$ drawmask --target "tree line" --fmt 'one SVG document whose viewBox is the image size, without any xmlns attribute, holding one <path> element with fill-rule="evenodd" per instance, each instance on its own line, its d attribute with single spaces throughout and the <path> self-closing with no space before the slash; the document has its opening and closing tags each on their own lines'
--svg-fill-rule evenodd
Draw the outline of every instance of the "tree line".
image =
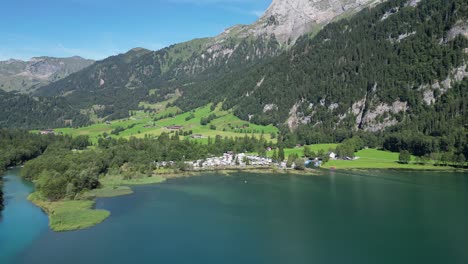
<svg viewBox="0 0 468 264">
<path fill-rule="evenodd" d="M 0 175 L 4 173 L 7 168 L 11 166 L 17 166 L 23 164 L 27 161 L 35 158 L 43 154 L 48 147 L 52 145 L 59 145 L 71 149 L 81 149 L 85 148 L 89 145 L 89 141 L 87 137 L 79 136 L 81 137 L 74 138 L 67 136 L 43 135 L 35 134 L 22 130 L 14 130 L 0 129 Z M 3 208 L 3 192 L 1 186 L 0 186 L 0 209 Z M 0 185 L 1 185 L 1 176 L 0 178 Z"/>
<path fill-rule="evenodd" d="M 119 175 L 127 179 L 153 176 L 156 168 L 164 161 L 172 161 L 176 169 L 186 169 L 185 161 L 205 159 L 214 156 L 219 156 L 228 151 L 243 152 L 258 152 L 266 156 L 265 147 L 271 143 L 262 138 L 257 139 L 253 136 L 248 136 L 232 138 L 223 138 L 219 136 L 212 138 L 208 138 L 208 143 L 204 144 L 188 140 L 180 140 L 178 135 L 164 133 L 155 138 L 147 137 L 139 139 L 133 137 L 129 139 L 119 138 L 99 138 L 97 145 L 93 149 L 85 148 L 90 144 L 87 138 L 81 138 L 78 145 L 74 140 L 71 145 L 65 140 L 61 140 L 49 145 L 41 156 L 27 162 L 21 172 L 24 178 L 35 181 L 37 191 L 41 192 L 43 196 L 51 200 L 57 200 L 66 198 L 71 199 L 79 198 L 85 191 L 94 189 L 100 186 L 99 178 L 108 175 Z"/>
</svg>

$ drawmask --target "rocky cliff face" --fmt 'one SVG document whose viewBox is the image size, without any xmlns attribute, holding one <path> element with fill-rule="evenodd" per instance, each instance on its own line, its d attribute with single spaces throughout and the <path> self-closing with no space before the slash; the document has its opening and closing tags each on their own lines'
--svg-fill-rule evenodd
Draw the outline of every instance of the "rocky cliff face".
<svg viewBox="0 0 468 264">
<path fill-rule="evenodd" d="M 260 19 L 252 25 L 244 26 L 236 26 L 225 33 L 237 32 L 240 37 L 253 36 L 274 36 L 281 44 L 292 43 L 299 37 L 304 34 L 309 32 L 315 28 L 320 28 L 342 15 L 354 13 L 369 5 L 378 3 L 384 0 L 273 0 L 271 5 Z"/>
<path fill-rule="evenodd" d="M 0 61 L 0 89 L 7 91 L 19 91 L 26 92 L 32 90 L 49 83 L 61 79 L 94 63 L 94 61 L 84 59 L 80 57 L 61 58 L 45 57 L 36 57 L 28 61 L 24 61 L 11 59 L 7 61 Z"/>
<path fill-rule="evenodd" d="M 250 25 L 237 25 L 229 28 L 216 37 L 206 40 L 200 52 L 196 57 L 177 69 L 178 72 L 182 72 L 197 73 L 217 64 L 225 64 L 237 56 L 247 61 L 252 61 L 268 57 L 273 57 L 281 52 L 281 46 L 291 45 L 301 36 L 314 30 L 317 30 L 341 16 L 354 13 L 370 5 L 384 1 L 386 0 L 273 0 L 270 6 L 262 16 L 254 23 Z"/>
</svg>

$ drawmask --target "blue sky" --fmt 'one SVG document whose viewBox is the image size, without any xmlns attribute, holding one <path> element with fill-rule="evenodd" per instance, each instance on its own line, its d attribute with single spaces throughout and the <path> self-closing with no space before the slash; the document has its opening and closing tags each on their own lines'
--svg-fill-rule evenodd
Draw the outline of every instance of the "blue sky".
<svg viewBox="0 0 468 264">
<path fill-rule="evenodd" d="M 1 0 L 0 29 L 0 60 L 5 60 L 10 58 L 23 59 L 28 59 L 35 56 L 47 56 L 66 57 L 76 55 L 93 59 L 100 59 L 123 52 L 135 47 L 144 47 L 149 49 L 156 50 L 166 46 L 195 38 L 213 36 L 217 35 L 226 28 L 236 24 L 249 24 L 256 20 L 261 13 L 269 6 L 272 0 L 119 0 Z"/>
</svg>

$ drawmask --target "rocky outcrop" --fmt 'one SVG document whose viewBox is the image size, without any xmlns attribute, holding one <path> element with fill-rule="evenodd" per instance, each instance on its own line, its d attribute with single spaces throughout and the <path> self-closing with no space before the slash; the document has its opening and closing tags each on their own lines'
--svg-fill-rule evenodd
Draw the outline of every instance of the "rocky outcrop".
<svg viewBox="0 0 468 264">
<path fill-rule="evenodd" d="M 355 129 L 358 129 L 359 125 L 361 124 L 364 113 L 365 108 L 366 98 L 364 98 L 356 102 L 352 105 L 351 112 L 356 118 Z"/>
<path fill-rule="evenodd" d="M 297 38 L 311 30 L 315 26 L 322 26 L 330 22 L 342 14 L 350 12 L 357 12 L 368 5 L 378 1 L 372 0 L 273 0 L 272 4 L 261 18 L 253 26 L 252 30 L 256 35 L 263 34 L 269 35 L 273 34 L 282 43 L 289 41 L 294 42 Z"/>
<path fill-rule="evenodd" d="M 419 3 L 420 2 L 422 1 L 420 0 L 409 0 L 406 4 L 406 6 L 416 7 Z"/>
<path fill-rule="evenodd" d="M 381 21 L 383 21 L 390 17 L 391 15 L 396 14 L 399 10 L 398 6 L 397 8 L 396 6 L 395 8 L 393 8 L 389 10 L 382 16 Z"/>
<path fill-rule="evenodd" d="M 448 40 L 452 40 L 458 36 L 459 35 L 464 36 L 462 37 L 468 38 L 468 21 L 459 21 L 455 26 L 451 28 L 447 34 L 447 38 Z"/>
<path fill-rule="evenodd" d="M 434 90 L 438 90 L 440 94 L 443 94 L 453 87 L 454 84 L 462 81 L 463 79 L 468 77 L 468 69 L 466 63 L 452 70 L 445 80 L 441 81 L 437 81 L 430 85 L 428 84 L 419 86 L 419 90 L 422 91 L 424 100 L 427 105 L 432 105 L 437 99 L 434 94 Z"/>
<path fill-rule="evenodd" d="M 263 109 L 263 111 L 264 113 L 270 111 L 279 109 L 277 108 L 279 107 L 275 104 L 266 104 Z"/>
<path fill-rule="evenodd" d="M 391 114 L 397 114 L 401 112 L 406 112 L 407 108 L 407 102 L 395 101 L 392 105 L 384 104 L 386 103 L 381 103 L 367 111 L 362 118 L 361 124 L 361 128 L 366 131 L 376 132 L 397 124 L 399 122 Z"/>
<path fill-rule="evenodd" d="M 296 130 L 300 123 L 299 122 L 298 112 L 297 112 L 299 107 L 301 103 L 299 102 L 298 102 L 291 108 L 289 113 L 289 117 L 286 122 L 288 126 L 291 131 Z"/>
<path fill-rule="evenodd" d="M 332 21 L 341 15 L 347 13 L 356 12 L 371 4 L 381 2 L 381 0 L 273 0 L 273 2 L 260 19 L 252 25 L 248 26 L 237 26 L 230 29 L 225 33 L 230 34 L 236 34 L 240 36 L 274 36 L 281 44 L 290 43 L 294 43 L 297 38 L 304 34 L 309 32 L 315 27 L 321 27 Z"/>
</svg>

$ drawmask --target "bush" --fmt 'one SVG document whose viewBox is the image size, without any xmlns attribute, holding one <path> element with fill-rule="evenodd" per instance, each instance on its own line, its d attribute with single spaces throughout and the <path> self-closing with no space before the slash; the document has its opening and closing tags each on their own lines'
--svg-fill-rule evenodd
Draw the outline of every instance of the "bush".
<svg viewBox="0 0 468 264">
<path fill-rule="evenodd" d="M 296 159 L 295 162 L 295 170 L 305 170 L 305 166 L 302 160 L 300 159 Z"/>
<path fill-rule="evenodd" d="M 66 178 L 60 174 L 56 172 L 52 171 L 48 171 L 46 170 L 41 173 L 38 179 L 36 187 L 41 194 L 48 199 L 54 201 L 59 200 L 65 197 L 67 193 L 67 188 L 68 182 Z"/>
<path fill-rule="evenodd" d="M 400 150 L 399 158 L 399 162 L 403 164 L 408 164 L 410 162 L 411 158 L 411 156 L 408 150 L 402 150 L 401 152 Z"/>
</svg>

